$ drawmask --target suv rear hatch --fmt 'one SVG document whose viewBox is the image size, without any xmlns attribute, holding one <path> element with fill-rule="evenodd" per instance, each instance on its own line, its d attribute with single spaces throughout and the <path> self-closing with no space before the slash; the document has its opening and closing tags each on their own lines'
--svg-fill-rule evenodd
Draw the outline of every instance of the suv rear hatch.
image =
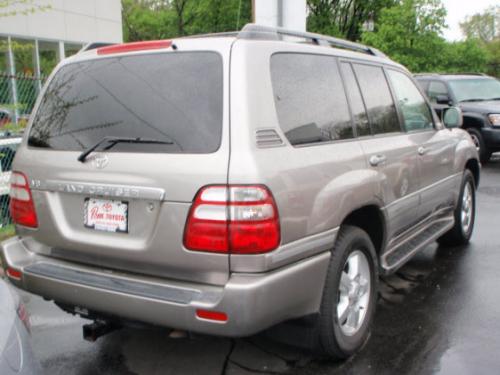
<svg viewBox="0 0 500 375">
<path fill-rule="evenodd" d="M 31 230 L 20 227 L 19 231 L 30 250 L 50 256 L 110 269 L 220 285 L 228 279 L 228 255 L 189 251 L 183 247 L 183 231 L 191 203 L 198 190 L 208 184 L 226 184 L 229 156 L 227 106 L 227 79 L 231 38 L 210 39 L 210 50 L 206 50 L 207 40 L 179 40 L 173 49 L 138 51 L 110 55 L 97 52 L 86 53 L 91 57 L 77 57 L 61 66 L 48 84 L 33 119 L 33 123 L 12 168 L 26 175 L 30 183 L 38 221 L 38 228 Z M 78 156 L 106 137 L 127 138 L 130 142 L 104 141 L 81 162 Z M 150 142 L 134 142 L 138 137 Z"/>
</svg>

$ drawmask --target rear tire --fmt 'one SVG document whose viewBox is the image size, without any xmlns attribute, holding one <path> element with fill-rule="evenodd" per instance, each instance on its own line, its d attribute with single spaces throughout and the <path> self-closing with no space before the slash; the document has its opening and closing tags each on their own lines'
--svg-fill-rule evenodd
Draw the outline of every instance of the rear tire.
<svg viewBox="0 0 500 375">
<path fill-rule="evenodd" d="M 452 229 L 443 235 L 438 241 L 441 245 L 448 246 L 458 246 L 467 244 L 469 242 L 472 235 L 475 221 L 475 181 L 471 171 L 467 169 L 464 172 L 458 202 L 454 213 L 455 223 Z"/>
<path fill-rule="evenodd" d="M 356 353 L 364 344 L 368 338 L 376 306 L 377 296 L 378 269 L 376 252 L 368 234 L 360 228 L 352 226 L 342 226 L 338 235 L 333 251 L 323 293 L 317 332 L 322 354 L 335 359 L 344 359 Z"/>
<path fill-rule="evenodd" d="M 486 163 L 490 160 L 492 153 L 485 144 L 484 139 L 479 129 L 473 128 L 467 128 L 466 130 L 470 135 L 478 151 L 481 163 Z"/>
</svg>

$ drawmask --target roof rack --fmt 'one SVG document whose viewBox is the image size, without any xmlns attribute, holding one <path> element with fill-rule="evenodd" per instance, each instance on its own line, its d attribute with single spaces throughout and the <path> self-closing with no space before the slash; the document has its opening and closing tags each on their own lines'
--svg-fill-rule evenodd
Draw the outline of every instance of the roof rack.
<svg viewBox="0 0 500 375">
<path fill-rule="evenodd" d="M 284 36 L 294 37 L 308 40 L 316 45 L 347 49 L 352 51 L 364 53 L 379 57 L 388 58 L 385 54 L 374 48 L 361 44 L 333 37 L 314 33 L 295 31 L 277 27 L 273 27 L 254 24 L 246 24 L 243 28 L 237 35 L 237 39 L 256 40 L 282 40 Z"/>
<path fill-rule="evenodd" d="M 454 72 L 452 73 L 417 73 L 413 75 L 416 76 L 434 76 L 453 75 L 463 75 L 482 76 L 487 76 L 487 74 L 475 72 Z"/>
<path fill-rule="evenodd" d="M 78 52 L 79 53 L 80 53 L 94 49 L 109 46 L 116 44 L 116 43 L 97 42 L 90 42 L 81 48 Z"/>
</svg>

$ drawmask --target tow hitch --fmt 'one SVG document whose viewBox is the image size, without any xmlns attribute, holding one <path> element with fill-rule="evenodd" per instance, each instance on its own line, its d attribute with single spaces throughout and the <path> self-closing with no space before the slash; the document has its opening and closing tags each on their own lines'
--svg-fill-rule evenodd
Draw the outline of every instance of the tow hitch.
<svg viewBox="0 0 500 375">
<path fill-rule="evenodd" d="M 84 325 L 83 328 L 83 338 L 88 341 L 95 342 L 98 338 L 121 328 L 123 328 L 118 324 L 109 322 L 109 321 L 97 320 L 92 323 Z"/>
</svg>

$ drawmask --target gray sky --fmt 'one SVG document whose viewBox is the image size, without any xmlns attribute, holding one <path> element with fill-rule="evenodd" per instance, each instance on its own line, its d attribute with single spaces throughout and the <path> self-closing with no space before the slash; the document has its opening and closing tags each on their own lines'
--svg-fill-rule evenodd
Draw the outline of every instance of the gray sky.
<svg viewBox="0 0 500 375">
<path fill-rule="evenodd" d="M 460 40 L 463 36 L 460 29 L 459 24 L 466 16 L 481 12 L 488 7 L 492 5 L 499 4 L 500 0 L 442 0 L 442 1 L 448 12 L 446 22 L 448 26 L 448 29 L 444 31 L 444 37 L 449 40 Z"/>
</svg>

